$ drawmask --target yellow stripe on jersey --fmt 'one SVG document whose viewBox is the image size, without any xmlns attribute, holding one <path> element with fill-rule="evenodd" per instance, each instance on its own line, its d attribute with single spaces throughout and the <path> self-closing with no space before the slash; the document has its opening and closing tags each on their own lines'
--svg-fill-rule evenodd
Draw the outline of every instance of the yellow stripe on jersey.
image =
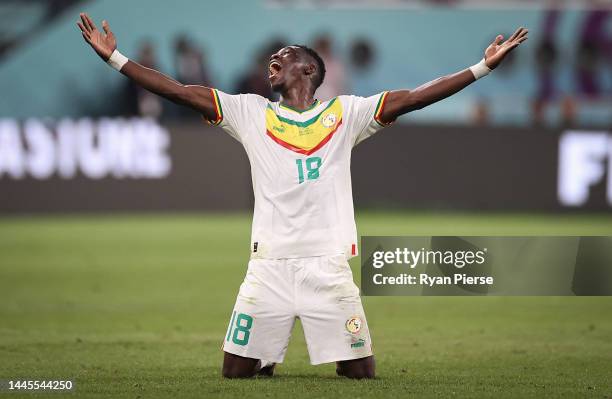
<svg viewBox="0 0 612 399">
<path fill-rule="evenodd" d="M 215 119 L 213 120 L 208 120 L 207 118 L 207 122 L 214 125 L 219 125 L 223 120 L 223 113 L 217 90 L 211 88 L 211 93 L 214 106 L 215 114 Z"/>
<path fill-rule="evenodd" d="M 268 136 L 274 140 L 275 142 L 288 149 L 302 154 L 309 155 L 315 152 L 327 143 L 340 126 L 342 122 L 343 111 L 341 102 L 337 98 L 333 98 L 325 109 L 311 119 L 301 122 L 286 118 L 276 114 L 274 110 L 269 106 L 266 110 L 266 127 Z"/>
<path fill-rule="evenodd" d="M 387 97 L 388 93 L 389 94 L 388 90 L 381 95 L 375 111 L 374 118 L 375 121 L 382 126 L 387 126 L 391 124 L 393 122 L 389 123 L 386 123 L 381 120 L 380 117 L 384 108 Z"/>
</svg>

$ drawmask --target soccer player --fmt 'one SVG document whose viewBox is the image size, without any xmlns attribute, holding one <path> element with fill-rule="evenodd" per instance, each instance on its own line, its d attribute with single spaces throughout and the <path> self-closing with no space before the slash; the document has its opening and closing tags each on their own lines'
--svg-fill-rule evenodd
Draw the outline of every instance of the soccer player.
<svg viewBox="0 0 612 399">
<path fill-rule="evenodd" d="M 350 173 L 351 149 L 397 119 L 400 115 L 423 108 L 458 92 L 496 68 L 508 53 L 527 39 L 527 30 L 521 27 L 505 42 L 500 34 L 485 51 L 484 58 L 477 64 L 454 74 L 437 79 L 412 90 L 385 91 L 367 98 L 343 95 L 322 103 L 313 94 L 325 79 L 325 66 L 320 56 L 310 48 L 300 45 L 286 46 L 270 57 L 269 78 L 272 89 L 282 96 L 278 103 L 253 94 L 229 95 L 218 90 L 196 85 L 184 85 L 156 71 L 129 60 L 118 51 L 115 38 L 106 21 L 102 22 L 103 32 L 98 30 L 89 15 L 80 14 L 79 27 L 85 40 L 105 62 L 147 90 L 197 111 L 209 122 L 220 127 L 243 145 L 250 161 L 255 202 L 249 263 L 246 276 L 240 288 L 223 344 L 224 356 L 222 375 L 230 378 L 272 375 L 275 364 L 283 361 L 295 319 L 301 319 L 312 364 L 337 362 L 337 374 L 352 378 L 371 378 L 376 374 L 370 336 L 360 297 L 347 260 L 357 254 L 357 237 L 354 219 Z"/>
</svg>

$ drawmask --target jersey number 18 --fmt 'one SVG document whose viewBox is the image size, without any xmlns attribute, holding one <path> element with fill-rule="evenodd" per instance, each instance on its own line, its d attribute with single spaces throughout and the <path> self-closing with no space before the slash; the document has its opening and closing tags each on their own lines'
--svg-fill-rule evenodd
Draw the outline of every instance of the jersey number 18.
<svg viewBox="0 0 612 399">
<path fill-rule="evenodd" d="M 300 159 L 296 159 L 296 163 L 298 171 L 298 179 L 299 185 L 305 181 L 305 174 L 306 176 L 306 180 L 316 180 L 319 176 L 319 168 L 321 167 L 322 161 L 320 157 L 311 157 L 304 160 Z"/>
</svg>

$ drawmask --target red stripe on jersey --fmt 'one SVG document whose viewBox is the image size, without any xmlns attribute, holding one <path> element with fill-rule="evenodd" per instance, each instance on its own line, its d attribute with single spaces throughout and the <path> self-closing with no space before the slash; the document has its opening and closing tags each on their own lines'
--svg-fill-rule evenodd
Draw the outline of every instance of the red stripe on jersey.
<svg viewBox="0 0 612 399">
<path fill-rule="evenodd" d="M 300 154 L 309 155 L 315 152 L 326 144 L 331 138 L 337 130 L 338 130 L 342 123 L 342 118 L 338 123 L 335 129 L 328 134 L 322 141 L 310 150 L 306 150 L 292 145 L 280 139 L 274 135 L 268 130 L 266 130 L 267 135 L 271 138 L 277 143 L 284 147 Z"/>
</svg>

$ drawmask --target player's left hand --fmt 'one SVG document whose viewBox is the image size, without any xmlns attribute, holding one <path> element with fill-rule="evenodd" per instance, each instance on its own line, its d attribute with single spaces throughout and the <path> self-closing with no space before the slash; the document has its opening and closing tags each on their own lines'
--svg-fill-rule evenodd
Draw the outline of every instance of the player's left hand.
<svg viewBox="0 0 612 399">
<path fill-rule="evenodd" d="M 498 35 L 490 46 L 485 51 L 485 61 L 487 66 L 491 69 L 495 69 L 502 61 L 508 53 L 517 47 L 523 42 L 528 39 L 528 29 L 521 27 L 507 40 L 502 42 L 504 38 L 502 35 Z"/>
</svg>

